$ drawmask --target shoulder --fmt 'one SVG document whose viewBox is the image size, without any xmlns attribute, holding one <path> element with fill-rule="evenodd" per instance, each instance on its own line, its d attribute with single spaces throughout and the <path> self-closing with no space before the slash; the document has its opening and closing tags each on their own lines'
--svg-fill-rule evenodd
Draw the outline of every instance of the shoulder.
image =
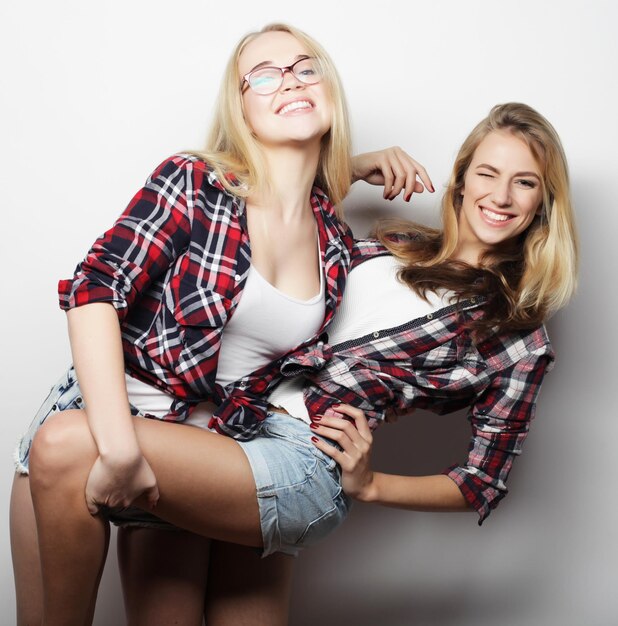
<svg viewBox="0 0 618 626">
<path fill-rule="evenodd" d="M 378 257 L 390 255 L 391 253 L 382 243 L 375 239 L 371 238 L 364 238 L 360 239 L 355 239 L 352 251 L 352 266 L 353 268 L 368 260 Z"/>
<path fill-rule="evenodd" d="M 182 182 L 184 186 L 190 185 L 195 188 L 211 187 L 220 191 L 226 190 L 214 168 L 203 159 L 197 155 L 188 153 L 178 153 L 168 157 L 159 164 L 153 171 L 149 179 L 151 181 Z"/>
</svg>

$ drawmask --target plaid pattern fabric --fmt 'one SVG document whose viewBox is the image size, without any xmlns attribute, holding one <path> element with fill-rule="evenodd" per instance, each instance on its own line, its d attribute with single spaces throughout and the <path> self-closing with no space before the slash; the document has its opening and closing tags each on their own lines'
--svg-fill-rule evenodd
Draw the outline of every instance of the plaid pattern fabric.
<svg viewBox="0 0 618 626">
<path fill-rule="evenodd" d="M 443 471 L 458 485 L 466 499 L 479 513 L 481 523 L 507 492 L 505 483 L 515 457 L 520 453 L 534 414 L 536 398 L 544 375 L 551 367 L 554 356 L 545 328 L 491 337 L 477 344 L 473 343 L 464 322 L 482 316 L 482 303 L 473 300 L 449 306 L 427 316 L 347 342 L 332 346 L 323 341 L 290 355 L 281 366 L 284 376 L 302 375 L 306 378 L 305 401 L 310 415 L 321 415 L 332 404 L 346 403 L 364 410 L 372 430 L 382 423 L 388 409 L 396 409 L 398 413 L 420 408 L 442 414 L 469 407 L 468 417 L 473 431 L 465 464 L 450 467 Z M 353 252 L 353 265 L 385 250 L 373 242 L 362 242 Z"/>
<path fill-rule="evenodd" d="M 59 282 L 60 307 L 65 310 L 94 302 L 109 302 L 115 306 L 120 320 L 126 368 L 137 378 L 155 385 L 176 397 L 168 421 L 184 420 L 196 403 L 207 400 L 225 404 L 211 424 L 222 432 L 239 437 L 251 437 L 266 414 L 265 395 L 278 377 L 278 363 L 272 364 L 224 389 L 215 382 L 222 331 L 240 299 L 250 268 L 250 250 L 244 200 L 227 192 L 212 170 L 199 158 L 189 155 L 174 155 L 158 166 L 111 229 L 98 238 L 85 258 L 77 267 L 73 278 Z M 329 323 L 341 298 L 349 266 L 352 241 L 350 230 L 337 220 L 332 205 L 321 190 L 314 186 L 311 201 L 317 224 L 326 282 L 326 313 L 323 328 Z M 315 342 L 316 336 L 302 345 Z"/>
</svg>

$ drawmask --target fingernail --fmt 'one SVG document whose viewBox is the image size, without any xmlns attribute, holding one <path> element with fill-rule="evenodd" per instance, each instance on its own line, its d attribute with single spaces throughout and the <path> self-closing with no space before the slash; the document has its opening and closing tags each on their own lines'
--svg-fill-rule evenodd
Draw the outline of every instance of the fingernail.
<svg viewBox="0 0 618 626">
<path fill-rule="evenodd" d="M 313 421 L 319 421 L 321 420 L 323 416 L 319 415 L 317 415 L 312 418 Z"/>
<path fill-rule="evenodd" d="M 431 191 L 434 192 L 435 192 L 435 189 L 433 185 L 431 185 Z"/>
<path fill-rule="evenodd" d="M 316 442 L 316 443 L 320 440 L 317 437 L 313 436 L 312 435 L 311 440 L 312 442 Z"/>
<path fill-rule="evenodd" d="M 315 429 L 314 430 L 319 428 L 319 425 L 314 423 L 311 423 L 310 426 L 311 429 Z"/>
<path fill-rule="evenodd" d="M 411 195 L 413 194 L 409 194 L 409 195 L 405 197 L 405 201 L 407 202 L 410 201 Z"/>
</svg>

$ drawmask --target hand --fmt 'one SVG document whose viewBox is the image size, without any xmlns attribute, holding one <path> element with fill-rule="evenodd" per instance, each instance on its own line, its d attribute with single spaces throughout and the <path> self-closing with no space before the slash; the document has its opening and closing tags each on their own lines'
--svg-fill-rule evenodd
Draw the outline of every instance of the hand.
<svg viewBox="0 0 618 626">
<path fill-rule="evenodd" d="M 373 438 L 363 411 L 347 405 L 340 405 L 335 408 L 329 410 L 326 415 L 319 417 L 314 417 L 311 426 L 312 430 L 322 436 L 336 441 L 341 447 L 342 451 L 316 437 L 312 437 L 313 444 L 323 452 L 334 459 L 342 469 L 342 485 L 345 493 L 354 498 L 361 500 L 369 500 L 374 474 L 370 467 L 370 457 Z"/>
<path fill-rule="evenodd" d="M 143 495 L 146 499 L 150 508 L 154 508 L 159 498 L 159 493 L 156 478 L 146 459 L 141 454 L 136 458 L 124 463 L 107 463 L 99 456 L 91 469 L 86 486 L 85 494 L 88 511 L 95 516 L 103 506 L 110 508 L 125 508 L 132 504 L 138 497 Z"/>
<path fill-rule="evenodd" d="M 436 191 L 424 167 L 417 162 L 399 147 L 393 147 L 382 150 L 353 156 L 353 182 L 363 180 L 372 185 L 384 185 L 383 198 L 391 200 L 396 198 L 403 189 L 405 202 L 410 201 L 413 192 L 420 193 L 426 188 L 431 192 Z"/>
</svg>

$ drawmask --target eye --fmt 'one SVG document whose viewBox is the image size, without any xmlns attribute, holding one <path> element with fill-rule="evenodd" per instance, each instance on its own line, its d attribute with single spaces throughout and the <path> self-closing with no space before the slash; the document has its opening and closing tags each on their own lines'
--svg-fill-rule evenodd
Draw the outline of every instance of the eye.
<svg viewBox="0 0 618 626">
<path fill-rule="evenodd" d="M 493 175 L 489 173 L 485 172 L 477 172 L 477 175 L 483 177 L 489 178 L 493 178 Z"/>
<path fill-rule="evenodd" d="M 535 181 L 527 179 L 518 179 L 515 183 L 525 188 L 532 189 L 536 188 L 537 185 Z"/>
</svg>

